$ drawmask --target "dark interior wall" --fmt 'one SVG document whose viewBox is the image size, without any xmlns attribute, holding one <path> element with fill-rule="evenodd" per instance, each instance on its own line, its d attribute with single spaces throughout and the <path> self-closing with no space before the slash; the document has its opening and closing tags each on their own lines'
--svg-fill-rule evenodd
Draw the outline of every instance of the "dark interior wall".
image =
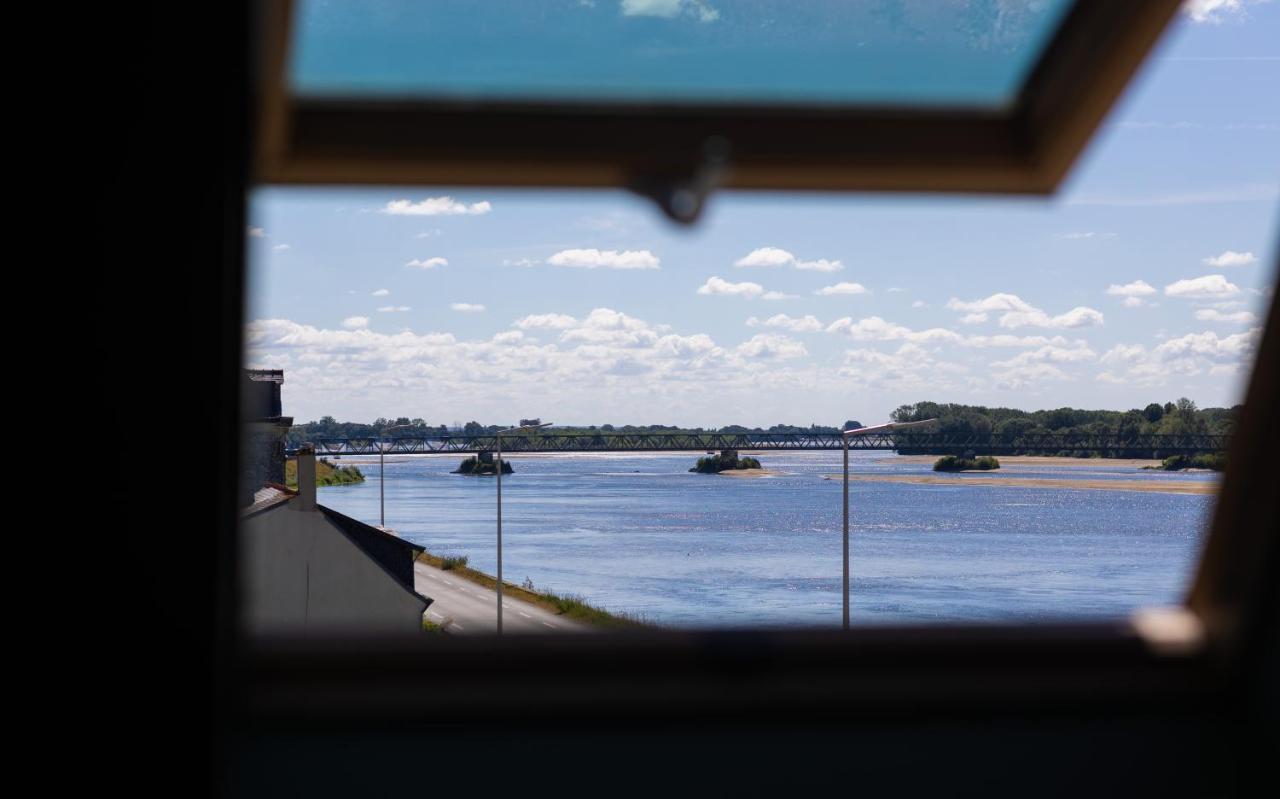
<svg viewBox="0 0 1280 799">
<path fill-rule="evenodd" d="M 74 662 L 92 665 L 95 686 L 83 734 L 96 742 L 81 769 L 96 781 L 116 776 L 118 788 L 134 795 L 203 795 L 215 785 L 227 696 L 217 675 L 227 673 L 229 597 L 215 577 L 231 556 L 227 535 L 234 518 L 235 442 L 242 290 L 238 253 L 243 246 L 248 132 L 248 2 L 162 3 L 86 4 L 66 11 L 73 33 L 58 42 L 58 55 L 76 66 L 63 90 L 75 101 L 63 126 L 81 170 L 64 190 L 94 208 L 79 235 L 91 236 L 96 263 L 83 272 L 83 302 L 77 311 L 85 348 L 73 380 L 61 391 L 64 412 L 75 419 L 90 416 L 114 440 L 109 459 L 115 478 L 101 476 L 78 488 L 74 507 L 98 509 L 93 522 L 100 525 L 91 568 L 77 567 L 77 613 L 60 621 L 85 649 Z"/>
</svg>

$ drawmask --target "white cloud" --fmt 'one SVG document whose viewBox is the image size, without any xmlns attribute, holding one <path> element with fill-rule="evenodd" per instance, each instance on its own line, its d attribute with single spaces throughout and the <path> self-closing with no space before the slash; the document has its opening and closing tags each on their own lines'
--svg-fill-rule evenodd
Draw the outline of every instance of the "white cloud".
<svg viewBox="0 0 1280 799">
<path fill-rule="evenodd" d="M 908 342 L 901 345 L 895 352 L 887 353 L 869 349 L 846 350 L 844 365 L 839 372 L 840 376 L 856 381 L 859 387 L 874 387 L 900 391 L 913 391 L 925 388 L 955 390 L 959 388 L 951 379 L 968 371 L 961 365 L 938 361 L 923 347 L 916 343 Z"/>
<path fill-rule="evenodd" d="M 1179 280 L 1165 287 L 1164 292 L 1167 296 L 1179 297 L 1191 299 L 1224 299 L 1240 293 L 1239 287 L 1231 283 L 1222 274 L 1215 274 L 1196 278 Z"/>
<path fill-rule="evenodd" d="M 1046 345 L 1037 349 L 1024 351 L 1007 360 L 992 362 L 990 366 L 1005 369 L 1016 368 L 1036 363 L 1073 363 L 1095 359 L 1097 354 L 1087 347 L 1075 347 L 1067 348 L 1050 345 Z"/>
<path fill-rule="evenodd" d="M 246 235 L 251 238 L 265 238 L 265 233 L 263 227 L 248 226 L 247 228 Z"/>
<path fill-rule="evenodd" d="M 962 346 L 982 349 L 987 348 L 1003 348 L 1034 347 L 1050 345 L 1062 347 L 1069 346 L 1083 347 L 1087 344 L 1079 338 L 1073 341 L 1060 336 L 1047 337 L 1038 335 L 1034 336 L 1020 336 L 1009 334 L 999 334 L 988 336 L 977 335 L 966 337 L 960 342 Z"/>
<path fill-rule="evenodd" d="M 904 326 L 889 322 L 878 316 L 872 316 L 854 322 L 849 316 L 834 321 L 826 328 L 827 332 L 847 335 L 857 340 L 889 341 L 902 340 L 918 343 L 961 343 L 965 338 L 954 331 L 943 328 L 932 328 L 920 331 L 915 331 Z"/>
<path fill-rule="evenodd" d="M 790 359 L 807 356 L 807 350 L 802 343 L 786 336 L 774 334 L 758 334 L 735 348 L 734 352 L 740 355 L 751 358 L 774 359 Z"/>
<path fill-rule="evenodd" d="M 1102 363 L 1126 363 L 1135 361 L 1141 358 L 1146 354 L 1146 350 L 1142 345 L 1132 344 L 1119 344 L 1107 351 L 1100 359 Z"/>
<path fill-rule="evenodd" d="M 379 289 L 372 292 L 371 296 L 377 297 L 381 297 L 388 296 L 390 293 L 388 289 L 382 288 L 384 289 Z"/>
<path fill-rule="evenodd" d="M 1120 296 L 1124 298 L 1122 303 L 1124 307 L 1135 308 L 1145 305 L 1143 298 L 1156 293 L 1156 289 L 1142 280 L 1137 280 L 1126 284 L 1111 284 L 1106 291 L 1107 295 Z"/>
<path fill-rule="evenodd" d="M 973 313 L 963 316 L 960 320 L 961 323 L 966 324 L 978 324 L 987 322 L 989 318 L 989 314 L 985 313 Z"/>
<path fill-rule="evenodd" d="M 542 262 L 539 260 L 527 258 L 520 258 L 518 259 L 504 259 L 501 263 L 505 266 L 532 267 Z"/>
<path fill-rule="evenodd" d="M 827 296 L 858 295 L 868 293 L 867 289 L 859 283 L 851 282 L 841 282 L 833 285 L 824 287 L 814 292 L 816 295 Z"/>
<path fill-rule="evenodd" d="M 955 311 L 973 314 L 1001 313 L 998 325 L 1012 329 L 1025 326 L 1053 328 L 1073 328 L 1100 325 L 1104 323 L 1103 314 L 1096 310 L 1081 306 L 1056 316 L 1050 315 L 1013 294 L 1005 293 L 996 293 L 985 298 L 971 301 L 962 301 L 957 298 L 949 300 L 946 307 Z"/>
<path fill-rule="evenodd" d="M 600 268 L 628 270 L 635 269 L 660 269 L 660 260 L 648 250 L 631 251 L 601 250 L 589 248 L 587 249 L 569 249 L 558 252 L 547 259 L 547 263 L 558 266 L 593 269 Z"/>
<path fill-rule="evenodd" d="M 389 313 L 406 312 L 412 309 L 408 306 L 384 306 L 377 308 L 378 312 L 385 313 Z"/>
<path fill-rule="evenodd" d="M 790 266 L 799 270 L 825 272 L 834 272 L 844 269 L 843 265 L 839 260 L 819 259 L 808 261 L 799 260 L 793 253 L 786 250 L 774 247 L 762 247 L 754 250 L 745 256 L 736 261 L 734 265 L 738 267 L 769 267 Z"/>
<path fill-rule="evenodd" d="M 1185 0 L 1181 7 L 1182 13 L 1197 23 L 1219 23 L 1227 17 L 1240 14 L 1243 10 L 1244 3 L 1240 0 Z"/>
<path fill-rule="evenodd" d="M 484 201 L 468 204 L 456 200 L 449 196 L 427 198 L 416 202 L 405 199 L 390 201 L 381 209 L 381 213 L 392 215 L 423 216 L 480 215 L 489 213 L 493 208 L 488 201 Z"/>
<path fill-rule="evenodd" d="M 559 330 L 567 329 L 576 325 L 577 321 L 574 317 L 563 314 L 550 313 L 530 315 L 526 316 L 516 321 L 513 326 L 523 329 L 536 329 Z"/>
<path fill-rule="evenodd" d="M 1182 378 L 1207 373 L 1212 376 L 1228 376 L 1237 373 L 1241 366 L 1252 354 L 1261 332 L 1258 327 L 1244 332 L 1222 337 L 1211 331 L 1192 333 L 1165 340 L 1149 351 L 1140 345 L 1121 344 L 1114 347 L 1101 357 L 1101 362 L 1113 368 L 1098 375 L 1097 380 L 1109 383 L 1148 386 L 1160 386 L 1168 384 L 1171 378 Z"/>
<path fill-rule="evenodd" d="M 1099 311 L 1087 307 L 1079 306 L 1061 314 L 1051 317 L 1042 311 L 1022 312 L 1012 312 L 1004 314 L 1000 319 L 999 323 L 1002 327 L 1015 328 L 1026 325 L 1049 328 L 1077 328 L 1104 325 L 1104 315 Z"/>
<path fill-rule="evenodd" d="M 912 303 L 911 308 L 925 308 L 930 307 L 928 303 L 922 300 L 917 300 Z"/>
<path fill-rule="evenodd" d="M 367 328 L 369 323 L 368 317 L 362 316 L 350 316 L 341 321 L 342 327 L 350 330 Z"/>
<path fill-rule="evenodd" d="M 1072 377 L 1060 368 L 1048 363 L 1033 363 L 1010 368 L 992 375 L 996 388 L 1014 391 L 1023 391 L 1035 387 L 1039 384 L 1049 381 L 1059 381 L 1064 382 L 1071 381 Z"/>
<path fill-rule="evenodd" d="M 1251 353 L 1260 335 L 1260 329 L 1256 328 L 1247 331 L 1220 338 L 1215 332 L 1190 333 L 1180 337 L 1164 341 L 1155 348 L 1154 353 L 1164 359 L 1188 355 L 1201 357 L 1217 361 L 1230 361 L 1242 359 Z"/>
<path fill-rule="evenodd" d="M 777 291 L 766 291 L 760 284 L 747 281 L 735 283 L 724 280 L 716 275 L 706 281 L 696 292 L 701 295 L 728 296 L 735 296 L 750 299 L 760 298 L 768 300 L 785 299 L 791 298 L 791 296 Z"/>
<path fill-rule="evenodd" d="M 1111 284 L 1105 292 L 1110 295 L 1130 297 L 1140 297 L 1154 294 L 1158 291 L 1143 280 L 1135 280 L 1133 282 L 1121 285 L 1117 284 Z"/>
<path fill-rule="evenodd" d="M 405 266 L 418 268 L 426 270 L 448 265 L 448 261 L 445 257 L 436 256 L 423 259 L 413 259 L 405 264 Z"/>
<path fill-rule="evenodd" d="M 1241 324 L 1254 324 L 1258 318 L 1252 313 L 1246 310 L 1228 313 L 1216 309 L 1210 308 L 1195 311 L 1194 316 L 1197 320 L 1213 322 L 1221 322 Z"/>
<path fill-rule="evenodd" d="M 292 249 L 290 244 L 285 243 L 274 245 L 271 249 L 274 251 L 284 251 Z"/>
<path fill-rule="evenodd" d="M 621 0 L 621 11 L 624 16 L 645 16 L 669 18 L 685 15 L 693 17 L 704 23 L 716 21 L 720 13 L 705 0 Z"/>
<path fill-rule="evenodd" d="M 1007 293 L 996 293 L 986 298 L 967 302 L 954 297 L 947 302 L 946 307 L 954 311 L 975 313 L 1020 311 L 1028 312 L 1036 309 L 1016 295 Z"/>
<path fill-rule="evenodd" d="M 809 315 L 802 317 L 794 317 L 784 314 L 777 314 L 763 321 L 758 320 L 755 316 L 747 320 L 747 326 L 761 326 L 781 328 L 794 332 L 815 332 L 823 329 L 823 325 L 816 317 Z"/>
<path fill-rule="evenodd" d="M 491 341 L 497 344 L 511 345 L 534 340 L 527 337 L 522 331 L 517 330 L 513 331 L 504 331 L 496 334 L 492 337 Z"/>
<path fill-rule="evenodd" d="M 1227 250 L 1216 256 L 1206 257 L 1202 261 L 1205 265 L 1216 268 L 1251 265 L 1257 261 L 1253 252 L 1239 252 Z"/>
<path fill-rule="evenodd" d="M 463 303 L 453 303 L 449 306 L 453 311 L 468 313 L 482 312 L 485 310 L 485 306 L 481 304 Z"/>
</svg>

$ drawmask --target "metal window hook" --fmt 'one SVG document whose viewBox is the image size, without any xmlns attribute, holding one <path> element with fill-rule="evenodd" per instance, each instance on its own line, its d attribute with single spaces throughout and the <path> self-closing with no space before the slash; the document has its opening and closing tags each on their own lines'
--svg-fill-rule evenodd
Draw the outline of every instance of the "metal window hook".
<svg viewBox="0 0 1280 799">
<path fill-rule="evenodd" d="M 632 182 L 629 187 L 631 191 L 654 201 L 667 217 L 679 224 L 690 225 L 698 220 L 712 191 L 721 185 L 728 172 L 730 148 L 728 140 L 720 136 L 711 136 L 706 139 L 700 148 L 699 157 L 687 172 L 662 177 L 648 176 Z"/>
</svg>

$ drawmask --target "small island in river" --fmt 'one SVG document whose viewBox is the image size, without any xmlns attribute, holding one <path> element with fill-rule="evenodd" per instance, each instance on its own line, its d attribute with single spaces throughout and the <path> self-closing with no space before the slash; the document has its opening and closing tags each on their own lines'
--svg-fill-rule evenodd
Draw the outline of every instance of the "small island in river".
<svg viewBox="0 0 1280 799">
<path fill-rule="evenodd" d="M 717 455 L 709 455 L 698 459 L 696 465 L 687 471 L 706 474 L 718 474 L 722 472 L 751 469 L 760 470 L 761 466 L 759 460 L 753 457 L 739 457 L 736 450 L 726 450 Z"/>
<path fill-rule="evenodd" d="M 457 469 L 452 473 L 476 476 L 489 476 L 496 475 L 497 469 L 492 453 L 483 452 L 476 456 L 472 456 L 463 460 Z M 507 460 L 503 459 L 500 461 L 503 474 L 513 474 L 513 468 Z"/>
<path fill-rule="evenodd" d="M 1000 465 L 997 459 L 992 456 L 960 457 L 953 455 L 945 455 L 937 460 L 933 466 L 933 471 L 948 472 L 955 472 L 975 470 L 984 471 L 999 469 Z"/>
</svg>

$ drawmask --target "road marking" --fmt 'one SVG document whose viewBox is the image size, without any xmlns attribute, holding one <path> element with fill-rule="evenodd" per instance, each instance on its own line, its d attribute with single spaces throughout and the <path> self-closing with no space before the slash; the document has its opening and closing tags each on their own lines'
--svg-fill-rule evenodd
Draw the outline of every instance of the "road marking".
<svg viewBox="0 0 1280 799">
<path fill-rule="evenodd" d="M 551 624 L 547 622 L 543 621 L 542 624 L 551 628 L 556 629 L 556 625 Z"/>
<path fill-rule="evenodd" d="M 455 621 L 451 622 L 451 626 L 459 630 L 463 630 L 466 629 Z"/>
<path fill-rule="evenodd" d="M 440 614 L 434 611 L 428 611 L 428 614 L 436 618 L 443 619 L 444 617 Z"/>
<path fill-rule="evenodd" d="M 525 613 L 522 611 L 518 611 L 519 615 L 525 618 L 530 618 L 532 617 L 528 615 L 530 614 Z"/>
</svg>

